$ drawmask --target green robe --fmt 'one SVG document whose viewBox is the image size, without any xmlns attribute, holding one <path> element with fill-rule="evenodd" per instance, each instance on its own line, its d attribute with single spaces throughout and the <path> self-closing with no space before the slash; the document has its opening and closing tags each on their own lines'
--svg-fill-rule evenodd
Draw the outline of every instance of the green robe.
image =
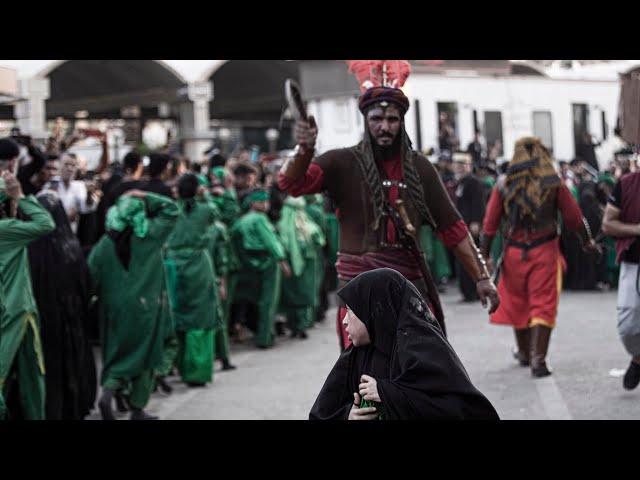
<svg viewBox="0 0 640 480">
<path fill-rule="evenodd" d="M 185 207 L 186 203 L 182 200 L 178 201 L 181 212 L 175 227 L 167 243 L 168 247 L 167 256 L 175 265 L 177 278 L 173 311 L 175 323 L 177 331 L 187 331 L 197 329 L 211 329 L 215 327 L 217 302 L 217 288 L 214 275 L 213 265 L 209 250 L 209 229 L 219 215 L 217 207 L 207 199 L 193 201 L 193 209 L 187 214 Z"/>
<path fill-rule="evenodd" d="M 302 332 L 311 326 L 315 317 L 315 310 L 318 306 L 319 294 L 323 274 L 321 253 L 325 242 L 325 236 L 321 229 L 310 217 L 305 206 L 304 200 L 290 197 L 284 203 L 278 225 L 279 236 L 287 254 L 287 258 L 294 274 L 289 278 L 283 279 L 282 290 L 280 301 L 280 310 L 286 315 L 291 328 L 295 332 Z"/>
<path fill-rule="evenodd" d="M 214 274 L 218 281 L 225 281 L 227 286 L 227 298 L 223 301 L 218 296 L 218 307 L 216 310 L 217 322 L 216 320 L 214 352 L 217 359 L 224 360 L 229 360 L 228 314 L 229 316 L 229 310 L 228 306 L 231 300 L 228 278 L 231 260 L 230 249 L 230 239 L 228 231 L 224 223 L 217 221 L 209 228 L 209 249 L 214 265 Z"/>
<path fill-rule="evenodd" d="M 168 241 L 168 258 L 173 261 L 176 269 L 175 300 L 173 312 L 180 348 L 176 361 L 184 382 L 206 383 L 213 380 L 214 332 L 218 318 L 217 313 L 219 306 L 216 280 L 212 261 L 209 250 L 209 230 L 219 216 L 218 209 L 208 196 L 203 198 L 178 201 L 181 212 L 177 223 Z M 187 211 L 189 205 L 192 205 L 191 211 Z"/>
<path fill-rule="evenodd" d="M 131 235 L 131 257 L 129 268 L 125 269 L 117 255 L 113 240 L 105 234 L 91 252 L 88 261 L 97 296 L 100 303 L 103 356 L 102 387 L 112 389 L 131 388 L 132 395 L 129 401 L 134 408 L 144 408 L 151 393 L 152 374 L 161 364 L 166 331 L 166 314 L 169 307 L 165 284 L 165 274 L 162 255 L 162 247 L 175 225 L 179 214 L 179 209 L 173 201 L 165 196 L 148 193 L 144 199 L 149 216 L 149 231 L 144 238 Z"/>
<path fill-rule="evenodd" d="M 234 286 L 234 302 L 242 300 L 257 304 L 259 313 L 256 345 L 266 347 L 273 345 L 273 324 L 281 288 L 281 274 L 278 262 L 285 259 L 285 253 L 273 226 L 265 213 L 251 210 L 234 223 L 230 231 L 231 243 L 236 257 L 239 263 L 238 271 L 233 274 L 232 279 Z"/>
<path fill-rule="evenodd" d="M 220 212 L 220 220 L 230 227 L 241 215 L 241 208 L 238 201 L 235 189 L 227 189 L 222 195 L 213 197 L 213 200 Z"/>
<path fill-rule="evenodd" d="M 440 282 L 445 278 L 450 278 L 452 274 L 450 262 L 447 250 L 442 241 L 436 235 L 431 227 L 427 225 L 423 225 L 420 230 L 419 236 L 421 247 L 424 253 L 431 272 L 435 281 Z"/>
<path fill-rule="evenodd" d="M 3 294 L 3 306 L 0 318 L 0 391 L 6 396 L 11 382 L 16 381 L 20 387 L 22 408 L 25 419 L 44 419 L 45 397 L 44 376 L 45 370 L 40 338 L 38 312 L 32 290 L 27 249 L 28 244 L 55 229 L 55 224 L 50 214 L 37 200 L 33 195 L 18 200 L 18 208 L 32 220 L 25 221 L 12 218 L 0 220 L 0 289 Z M 0 419 L 5 413 L 4 402 L 0 401 Z M 13 365 L 17 379 L 8 378 Z"/>
</svg>

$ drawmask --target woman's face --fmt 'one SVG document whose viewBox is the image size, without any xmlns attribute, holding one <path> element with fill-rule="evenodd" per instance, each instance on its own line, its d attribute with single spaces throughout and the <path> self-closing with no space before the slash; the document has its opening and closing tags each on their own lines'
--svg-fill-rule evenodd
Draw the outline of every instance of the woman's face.
<svg viewBox="0 0 640 480">
<path fill-rule="evenodd" d="M 368 331 L 365 325 L 347 305 L 347 312 L 343 320 L 343 324 L 347 333 L 349 338 L 355 347 L 369 345 L 371 341 Z"/>
</svg>

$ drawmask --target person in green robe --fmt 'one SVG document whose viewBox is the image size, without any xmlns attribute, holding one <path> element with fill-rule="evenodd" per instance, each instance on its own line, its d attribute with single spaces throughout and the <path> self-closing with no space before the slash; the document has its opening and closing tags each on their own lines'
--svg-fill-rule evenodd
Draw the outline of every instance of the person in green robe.
<svg viewBox="0 0 640 480">
<path fill-rule="evenodd" d="M 258 309 L 255 342 L 258 348 L 268 348 L 274 345 L 274 323 L 281 287 L 281 275 L 290 276 L 291 272 L 287 263 L 284 249 L 267 215 L 269 208 L 269 193 L 261 189 L 255 189 L 243 198 L 243 208 L 248 211 L 232 225 L 230 232 L 232 245 L 240 264 L 239 269 L 233 276 L 234 288 L 234 306 L 240 303 L 256 305 Z"/>
<path fill-rule="evenodd" d="M 224 167 L 216 167 L 211 170 L 212 188 L 212 193 L 214 196 L 214 202 L 217 206 L 220 212 L 220 220 L 229 227 L 241 216 L 242 212 L 238 200 L 237 194 L 232 182 L 231 178 L 226 171 Z"/>
<path fill-rule="evenodd" d="M 177 274 L 173 312 L 180 348 L 176 362 L 183 381 L 190 386 L 202 386 L 213 380 L 214 337 L 217 318 L 217 310 L 220 306 L 217 296 L 217 288 L 213 265 L 209 250 L 209 230 L 219 216 L 219 212 L 203 185 L 199 185 L 198 177 L 193 174 L 185 174 L 179 179 L 178 188 L 180 215 L 177 223 L 167 242 L 168 248 L 167 256 L 174 262 Z"/>
<path fill-rule="evenodd" d="M 24 196 L 19 181 L 5 169 L 0 178 L 0 289 L 2 293 L 0 313 L 0 419 L 8 417 L 12 419 L 41 420 L 45 418 L 45 368 L 40 336 L 40 329 L 37 306 L 33 294 L 27 250 L 29 243 L 55 230 L 55 223 L 48 211 L 41 205 L 33 195 Z"/>
<path fill-rule="evenodd" d="M 328 226 L 324 210 L 322 193 L 313 195 L 308 195 L 304 197 L 307 203 L 305 209 L 311 220 L 317 224 L 322 235 L 322 243 L 315 243 L 316 255 L 314 258 L 315 282 L 316 280 L 315 290 L 317 294 L 314 299 L 313 310 L 313 320 L 317 322 L 321 321 L 329 307 L 328 294 L 325 280 L 327 256 L 327 244 Z"/>
<path fill-rule="evenodd" d="M 323 273 L 321 261 L 321 250 L 325 243 L 325 237 L 321 229 L 311 218 L 306 209 L 306 203 L 304 198 L 287 197 L 282 208 L 280 220 L 277 227 L 282 244 L 286 252 L 292 275 L 283 280 L 279 309 L 287 318 L 292 338 L 307 338 L 306 330 L 314 324 L 321 279 L 317 272 Z"/>
<path fill-rule="evenodd" d="M 88 261 L 100 310 L 100 331 L 103 350 L 103 366 L 101 380 L 103 392 L 99 402 L 100 411 L 105 420 L 113 420 L 112 402 L 115 392 L 120 391 L 124 393 L 132 410 L 131 420 L 158 419 L 144 411 L 154 387 L 155 371 L 161 364 L 166 333 L 166 311 L 169 307 L 165 285 L 165 277 L 162 254 L 162 247 L 175 226 L 179 213 L 177 205 L 168 197 L 138 190 L 131 190 L 118 199 L 117 203 L 108 210 L 106 221 L 106 232 L 91 252 Z"/>
<path fill-rule="evenodd" d="M 229 334 L 228 329 L 228 303 L 230 299 L 228 278 L 231 261 L 230 248 L 230 239 L 226 225 L 217 219 L 209 230 L 209 249 L 211 257 L 213 261 L 214 272 L 214 276 L 218 285 L 217 294 L 218 301 L 216 311 L 215 341 L 214 346 L 215 359 L 221 361 L 223 371 L 236 369 L 230 362 Z"/>
</svg>

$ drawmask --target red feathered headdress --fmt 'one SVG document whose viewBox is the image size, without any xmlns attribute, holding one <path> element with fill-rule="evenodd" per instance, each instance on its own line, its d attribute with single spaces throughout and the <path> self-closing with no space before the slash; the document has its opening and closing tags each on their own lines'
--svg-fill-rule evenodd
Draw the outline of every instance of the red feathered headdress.
<svg viewBox="0 0 640 480">
<path fill-rule="evenodd" d="M 359 82 L 360 88 L 363 93 L 369 89 L 375 87 L 401 88 L 405 83 L 411 71 L 410 63 L 406 60 L 348 60 L 349 72 L 354 74 Z"/>
</svg>

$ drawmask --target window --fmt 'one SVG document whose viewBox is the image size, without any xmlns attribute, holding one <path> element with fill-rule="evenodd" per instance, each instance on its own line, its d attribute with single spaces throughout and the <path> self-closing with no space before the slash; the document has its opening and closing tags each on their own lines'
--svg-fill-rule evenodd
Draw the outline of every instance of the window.
<svg viewBox="0 0 640 480">
<path fill-rule="evenodd" d="M 494 157 L 492 160 L 503 155 L 503 133 L 501 111 L 484 111 L 484 134 L 487 145 L 487 150 L 490 157 Z"/>
<path fill-rule="evenodd" d="M 453 102 L 437 102 L 438 123 L 439 149 L 441 151 L 447 150 L 453 152 L 459 148 L 458 125 L 457 120 L 458 112 L 457 103 Z"/>
<path fill-rule="evenodd" d="M 551 111 L 533 111 L 533 135 L 540 138 L 543 145 L 551 152 L 553 151 L 552 117 Z"/>
<path fill-rule="evenodd" d="M 580 146 L 583 142 L 584 135 L 588 132 L 589 112 L 586 104 L 572 104 L 573 118 L 574 140 L 575 153 L 580 150 Z"/>
<path fill-rule="evenodd" d="M 416 139 L 417 147 L 418 151 L 422 151 L 421 125 L 420 108 L 420 100 L 414 100 L 414 104 L 416 131 Z"/>
</svg>

